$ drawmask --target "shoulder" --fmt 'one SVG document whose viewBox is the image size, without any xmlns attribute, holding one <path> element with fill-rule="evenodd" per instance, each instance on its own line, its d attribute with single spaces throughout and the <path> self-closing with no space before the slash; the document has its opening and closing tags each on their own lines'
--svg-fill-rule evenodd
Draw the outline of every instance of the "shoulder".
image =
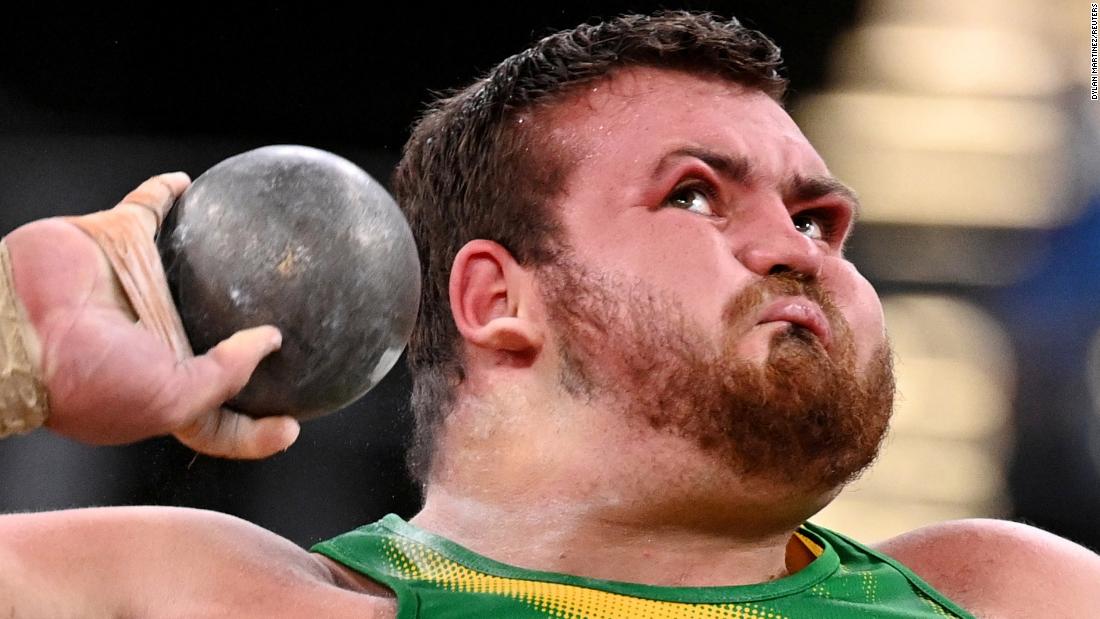
<svg viewBox="0 0 1100 619">
<path fill-rule="evenodd" d="M 271 554 L 286 559 L 309 555 L 287 540 L 242 519 L 216 512 L 186 508 L 143 506 L 89 508 L 48 512 L 8 514 L 0 517 L 0 532 L 10 545 L 24 543 L 45 547 L 69 544 L 72 551 L 87 546 L 104 552 L 117 544 L 122 546 L 127 553 L 176 553 L 180 558 L 208 554 L 210 549 L 221 548 L 231 554 L 236 550 L 247 548 L 247 554 Z"/>
<path fill-rule="evenodd" d="M 180 616 L 325 616 L 392 617 L 393 603 L 365 592 L 349 590 L 324 562 L 288 540 L 242 519 L 212 511 L 163 507 L 114 507 L 0 516 L 0 551 L 25 574 L 41 573 L 43 582 L 57 582 L 49 576 L 72 569 L 79 581 L 72 586 L 78 598 L 103 600 L 106 607 L 123 608 L 129 616 L 158 616 L 168 612 Z M 74 563 L 85 567 L 73 570 Z"/>
<path fill-rule="evenodd" d="M 1095 617 L 1100 604 L 1100 556 L 1082 546 L 1031 526 L 1007 521 L 987 519 L 972 519 L 941 523 L 916 530 L 877 544 L 875 548 L 897 559 L 942 593 L 979 616 L 1004 617 L 1056 616 L 1061 617 Z"/>
</svg>

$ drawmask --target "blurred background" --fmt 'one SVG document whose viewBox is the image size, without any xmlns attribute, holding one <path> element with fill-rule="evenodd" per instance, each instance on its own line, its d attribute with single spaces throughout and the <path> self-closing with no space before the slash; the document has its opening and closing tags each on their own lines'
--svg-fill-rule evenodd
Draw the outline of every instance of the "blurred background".
<svg viewBox="0 0 1100 619">
<path fill-rule="evenodd" d="M 355 161 L 378 179 L 387 180 L 412 122 L 433 93 L 460 86 L 541 36 L 592 17 L 662 8 L 695 8 L 731 14 L 774 38 L 784 50 L 791 86 L 789 109 L 837 175 L 861 193 L 866 213 L 848 252 L 881 293 L 897 355 L 900 392 L 894 427 L 878 464 L 814 520 L 869 541 L 950 517 L 993 516 L 1026 521 L 1095 548 L 1100 542 L 1100 403 L 1100 108 L 1089 92 L 1089 3 L 1077 1 L 805 0 L 792 2 L 584 3 L 583 8 L 512 3 L 477 8 L 461 2 L 429 10 L 415 4 L 361 11 L 283 6 L 124 12 L 101 8 L 11 14 L 0 29 L 0 232 L 37 218 L 105 209 L 153 173 L 181 169 L 195 175 L 228 156 L 268 143 L 302 143 L 330 150 Z M 236 514 L 306 546 L 392 512 L 411 517 L 420 501 L 402 466 L 408 431 L 408 375 L 401 363 L 379 387 L 343 412 L 306 424 L 296 447 L 265 462 L 229 462 L 196 455 L 167 438 L 115 449 L 83 446 L 42 431 L 0 442 L 0 512 L 114 504 L 162 504 L 201 507 Z"/>
</svg>

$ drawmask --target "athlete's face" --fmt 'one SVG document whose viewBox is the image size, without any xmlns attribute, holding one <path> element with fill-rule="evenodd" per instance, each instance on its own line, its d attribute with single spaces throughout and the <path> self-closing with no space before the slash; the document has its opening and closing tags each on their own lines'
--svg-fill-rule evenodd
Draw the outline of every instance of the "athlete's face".
<svg viewBox="0 0 1100 619">
<path fill-rule="evenodd" d="M 894 392 L 880 302 L 873 288 L 841 254 L 858 206 L 850 191 L 836 180 L 787 114 L 768 96 L 719 80 L 654 69 L 633 69 L 616 75 L 555 112 L 553 138 L 580 155 L 559 204 L 568 248 L 564 260 L 541 270 L 540 277 L 562 354 L 562 384 L 572 396 L 613 404 L 652 429 L 682 437 L 745 475 L 815 489 L 834 488 L 871 462 L 885 430 Z"/>
</svg>

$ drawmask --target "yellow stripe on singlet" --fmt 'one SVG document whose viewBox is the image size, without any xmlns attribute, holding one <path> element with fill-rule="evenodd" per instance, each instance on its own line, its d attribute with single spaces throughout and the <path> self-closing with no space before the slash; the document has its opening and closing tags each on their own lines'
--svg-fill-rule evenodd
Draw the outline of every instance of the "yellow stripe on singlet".
<svg viewBox="0 0 1100 619">
<path fill-rule="evenodd" d="M 795 536 L 815 557 L 819 557 L 824 553 L 824 549 L 810 538 L 796 531 Z"/>
<path fill-rule="evenodd" d="M 593 619 L 618 619 L 624 617 L 639 619 L 790 619 L 767 604 L 749 603 L 694 604 L 646 599 L 566 584 L 502 577 L 476 571 L 458 563 L 426 547 L 407 540 L 387 540 L 386 554 L 389 564 L 404 577 L 426 581 L 449 591 L 495 595 L 510 598 L 550 618 Z"/>
</svg>

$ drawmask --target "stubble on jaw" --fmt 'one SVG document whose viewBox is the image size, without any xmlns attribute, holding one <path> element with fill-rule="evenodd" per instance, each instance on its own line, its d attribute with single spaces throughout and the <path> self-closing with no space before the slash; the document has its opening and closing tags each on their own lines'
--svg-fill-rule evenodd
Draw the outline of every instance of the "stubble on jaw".
<svg viewBox="0 0 1100 619">
<path fill-rule="evenodd" d="M 789 273 L 763 277 L 728 302 L 723 312 L 724 334 L 718 343 L 708 340 L 702 328 L 688 320 L 682 306 L 645 283 L 589 271 L 565 253 L 554 264 L 539 268 L 539 278 L 561 356 L 559 383 L 565 394 L 588 403 L 610 407 L 653 430 L 686 439 L 742 477 L 814 490 L 834 489 L 850 481 L 874 461 L 888 426 L 894 393 L 891 349 L 883 342 L 861 373 L 857 368 L 852 330 L 826 292 L 813 280 Z M 830 352 L 809 331 L 794 325 L 772 336 L 766 361 L 761 365 L 738 357 L 736 345 L 750 326 L 747 319 L 771 298 L 796 295 L 820 304 L 834 333 Z"/>
</svg>

